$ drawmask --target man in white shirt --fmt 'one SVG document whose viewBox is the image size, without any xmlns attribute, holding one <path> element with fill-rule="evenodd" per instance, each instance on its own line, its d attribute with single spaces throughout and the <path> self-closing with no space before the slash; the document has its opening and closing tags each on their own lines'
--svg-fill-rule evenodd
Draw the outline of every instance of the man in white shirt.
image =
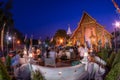
<svg viewBox="0 0 120 80">
<path fill-rule="evenodd" d="M 55 48 L 51 48 L 50 52 L 49 53 L 49 57 L 47 58 L 45 58 L 45 66 L 50 65 L 51 66 L 55 66 L 56 68 L 56 60 L 55 62 L 56 58 L 56 54 L 57 54 L 54 49 Z"/>
<path fill-rule="evenodd" d="M 80 45 L 82 46 L 79 46 L 78 50 L 80 57 L 81 60 L 84 56 L 85 48 L 84 50 L 84 45 Z"/>
<path fill-rule="evenodd" d="M 51 48 L 50 53 L 49 51 L 49 56 L 50 58 L 54 58 L 55 60 L 56 56 L 56 53 L 54 49 L 55 48 Z"/>
</svg>

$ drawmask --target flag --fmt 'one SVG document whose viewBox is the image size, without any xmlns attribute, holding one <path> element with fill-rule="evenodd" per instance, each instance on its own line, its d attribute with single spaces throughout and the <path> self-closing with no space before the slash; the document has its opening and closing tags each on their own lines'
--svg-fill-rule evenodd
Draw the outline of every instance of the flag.
<svg viewBox="0 0 120 80">
<path fill-rule="evenodd" d="M 41 43 L 41 39 L 40 41 L 41 38 L 39 38 L 38 41 L 38 45 L 42 44 Z"/>
<path fill-rule="evenodd" d="M 33 35 L 31 35 L 30 42 L 31 47 L 32 45 Z"/>
<path fill-rule="evenodd" d="M 27 50 L 28 48 L 27 38 L 27 34 L 26 33 L 24 40 L 24 48 L 25 46 Z"/>
<path fill-rule="evenodd" d="M 32 54 L 32 45 L 33 35 L 31 35 L 29 48 L 29 52 L 28 50 L 29 56 L 31 52 Z"/>
<path fill-rule="evenodd" d="M 24 39 L 24 43 L 26 43 L 27 38 L 27 34 L 26 34 Z"/>
<path fill-rule="evenodd" d="M 50 41 L 51 43 L 53 40 L 53 36 Z"/>
</svg>

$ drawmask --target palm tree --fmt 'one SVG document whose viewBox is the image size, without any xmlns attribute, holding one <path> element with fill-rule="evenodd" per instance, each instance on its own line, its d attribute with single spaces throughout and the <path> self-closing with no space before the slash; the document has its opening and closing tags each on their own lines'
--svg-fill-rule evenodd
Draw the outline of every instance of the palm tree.
<svg viewBox="0 0 120 80">
<path fill-rule="evenodd" d="M 7 44 L 6 42 L 8 41 L 5 41 L 6 39 L 5 39 L 5 36 L 7 34 L 7 32 L 11 32 L 11 34 L 13 34 L 12 30 L 14 29 L 14 21 L 12 17 L 11 9 L 12 9 L 12 0 L 8 0 L 5 4 L 3 1 L 0 2 L 0 31 L 1 31 L 1 45 L 3 43 L 3 44 L 6 43 Z M 2 42 L 2 40 L 4 40 L 4 42 Z M 2 35 L 4 36 L 2 37 Z M 3 26 L 4 25 L 4 27 Z M 2 31 L 4 31 L 2 32 Z M 5 32 L 6 32 L 6 33 Z M 3 39 L 2 38 L 3 38 Z"/>
<path fill-rule="evenodd" d="M 12 27 L 13 27 L 14 23 L 12 16 L 11 10 L 12 8 L 12 0 L 8 0 L 8 2 L 6 2 L 8 3 L 0 2 L 0 16 L 1 28 L 3 24 L 6 23 L 6 27 Z M 10 29 L 11 29 L 12 28 L 10 28 Z"/>
</svg>

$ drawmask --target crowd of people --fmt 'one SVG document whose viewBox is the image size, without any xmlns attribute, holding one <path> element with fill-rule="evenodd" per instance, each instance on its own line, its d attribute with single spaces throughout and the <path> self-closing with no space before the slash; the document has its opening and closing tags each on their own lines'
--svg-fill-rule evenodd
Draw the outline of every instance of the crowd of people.
<svg viewBox="0 0 120 80">
<path fill-rule="evenodd" d="M 55 60 L 54 62 L 56 63 L 56 59 L 57 60 L 76 60 L 76 59 L 80 61 L 81 63 L 85 64 L 85 70 L 88 71 L 89 75 L 89 77 L 90 79 L 95 78 L 99 78 L 95 76 L 98 76 L 98 74 L 101 79 L 102 77 L 102 76 L 105 72 L 105 67 L 106 63 L 101 59 L 97 56 L 95 55 L 97 54 L 95 48 L 93 47 L 94 48 L 89 48 L 85 45 L 82 45 L 78 46 L 73 46 L 61 47 L 63 46 L 57 47 L 48 47 L 44 48 L 44 51 L 43 48 L 34 47 L 30 48 L 32 49 L 27 51 L 27 49 L 25 48 L 15 51 L 11 52 L 8 53 L 6 57 L 6 58 L 10 57 L 8 58 L 12 59 L 8 61 L 4 59 L 2 59 L 4 63 L 5 62 L 11 66 L 17 68 L 15 67 L 19 65 L 20 67 L 20 58 L 24 58 L 27 59 L 28 57 L 32 57 L 31 58 L 33 61 L 34 63 L 37 59 L 37 61 L 41 61 L 41 62 L 45 63 L 45 59 L 52 58 L 54 60 Z"/>
</svg>

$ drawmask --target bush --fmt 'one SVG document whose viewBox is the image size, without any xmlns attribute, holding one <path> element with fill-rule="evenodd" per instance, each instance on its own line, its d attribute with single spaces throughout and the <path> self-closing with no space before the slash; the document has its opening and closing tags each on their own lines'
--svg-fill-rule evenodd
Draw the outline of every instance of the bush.
<svg viewBox="0 0 120 80">
<path fill-rule="evenodd" d="M 111 69 L 111 67 L 116 55 L 113 51 L 110 56 L 107 60 L 107 67 L 108 65 Z"/>
<path fill-rule="evenodd" d="M 120 63 L 117 63 L 111 70 L 105 78 L 105 80 L 120 80 L 118 78 L 120 75 Z"/>
<path fill-rule="evenodd" d="M 118 53 L 117 52 L 114 60 L 112 64 L 112 67 L 114 67 L 114 65 L 117 65 L 115 64 L 120 63 L 120 50 Z"/>
<path fill-rule="evenodd" d="M 110 49 L 102 49 L 101 52 L 100 51 L 97 55 L 105 61 L 107 61 L 109 50 Z"/>
<path fill-rule="evenodd" d="M 9 69 L 11 65 L 11 58 L 8 54 L 6 57 L 6 65 Z"/>
<path fill-rule="evenodd" d="M 8 73 L 6 68 L 2 61 L 0 59 L 0 80 L 11 80 L 11 78 Z"/>
<path fill-rule="evenodd" d="M 32 71 L 32 80 L 44 80 L 44 78 L 40 72 L 39 70 L 35 70 L 37 71 Z"/>
</svg>

